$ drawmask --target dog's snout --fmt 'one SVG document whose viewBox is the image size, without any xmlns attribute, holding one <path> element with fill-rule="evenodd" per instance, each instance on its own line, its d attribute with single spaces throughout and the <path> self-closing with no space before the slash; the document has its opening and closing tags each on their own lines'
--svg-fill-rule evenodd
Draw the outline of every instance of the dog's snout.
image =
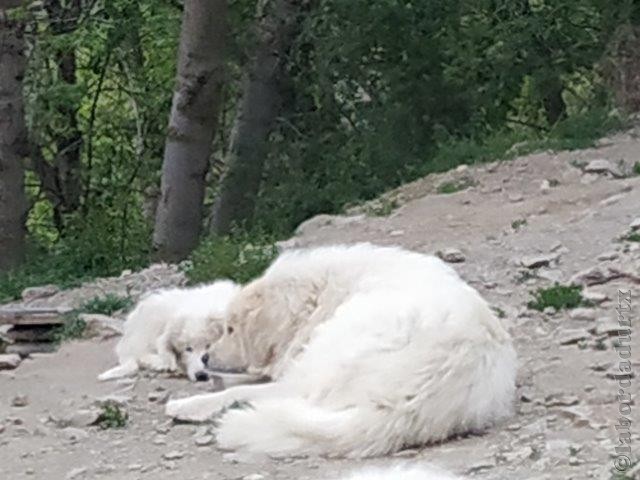
<svg viewBox="0 0 640 480">
<path fill-rule="evenodd" d="M 205 353 L 201 358 L 202 363 L 206 366 L 208 364 L 210 357 L 208 353 Z"/>
<path fill-rule="evenodd" d="M 209 375 L 206 372 L 202 371 L 198 371 L 200 372 L 196 372 L 195 377 L 196 381 L 206 381 L 209 379 Z"/>
</svg>

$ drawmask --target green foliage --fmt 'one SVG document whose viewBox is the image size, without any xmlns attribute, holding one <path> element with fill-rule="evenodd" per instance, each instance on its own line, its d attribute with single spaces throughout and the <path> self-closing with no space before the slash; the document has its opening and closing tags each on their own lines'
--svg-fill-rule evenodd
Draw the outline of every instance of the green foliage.
<svg viewBox="0 0 640 480">
<path fill-rule="evenodd" d="M 517 219 L 519 220 L 514 220 L 511 224 L 512 229 L 516 231 L 520 230 L 520 229 L 526 225 L 527 225 L 527 220 L 525 219 Z"/>
<path fill-rule="evenodd" d="M 635 175 L 640 175 L 640 162 L 635 162 L 633 166 L 632 170 Z"/>
<path fill-rule="evenodd" d="M 473 185 L 473 182 L 469 179 L 464 178 L 464 179 L 449 181 L 444 182 L 437 187 L 437 192 L 441 194 L 450 194 L 464 190 L 468 188 Z"/>
<path fill-rule="evenodd" d="M 244 283 L 260 275 L 268 266 L 277 255 L 277 249 L 274 244 L 272 237 L 261 235 L 249 236 L 245 234 L 239 234 L 228 237 L 216 237 L 205 239 L 201 244 L 192 254 L 189 259 L 181 264 L 191 284 L 197 284 L 223 278 L 228 278 L 240 283 Z"/>
<path fill-rule="evenodd" d="M 582 287 L 574 285 L 566 286 L 557 284 L 551 287 L 539 289 L 532 293 L 533 300 L 528 303 L 528 307 L 542 312 L 546 307 L 551 307 L 558 310 L 575 308 L 586 304 L 581 293 Z"/>
<path fill-rule="evenodd" d="M 56 328 L 52 333 L 52 339 L 54 343 L 59 344 L 70 340 L 77 339 L 82 337 L 86 328 L 86 322 L 80 319 L 77 312 L 72 312 L 66 316 L 64 324 Z"/>
<path fill-rule="evenodd" d="M 608 92 L 598 66 L 616 29 L 639 14 L 633 1 L 586 0 L 549 2 L 480 0 L 475 2 L 384 0 L 319 0 L 305 17 L 301 33 L 287 59 L 290 89 L 265 153 L 267 159 L 251 231 L 267 232 L 269 236 L 236 235 L 222 239 L 207 239 L 193 255 L 188 270 L 192 283 L 227 275 L 244 281 L 258 274 L 274 253 L 270 251 L 252 252 L 250 245 L 270 246 L 271 238 L 289 234 L 300 222 L 318 213 L 340 213 L 346 205 L 368 201 L 404 182 L 461 165 L 500 160 L 544 149 L 582 148 L 624 123 L 612 111 Z M 25 103 L 29 133 L 38 154 L 63 179 L 59 163 L 66 139 L 79 135 L 79 203 L 63 209 L 60 196 L 50 190 L 35 167 L 26 174 L 31 207 L 27 221 L 31 250 L 23 267 L 0 275 L 0 302 L 18 297 L 24 287 L 49 282 L 66 287 L 88 279 L 146 266 L 151 253 L 152 202 L 158 194 L 167 118 L 172 100 L 181 14 L 180 2 L 165 0 L 112 0 L 61 19 L 51 18 L 39 4 L 18 13 L 27 16 L 35 35 L 29 36 L 29 64 L 25 81 Z M 231 41 L 219 133 L 214 142 L 212 160 L 217 166 L 225 154 L 239 96 L 244 65 L 255 43 L 250 26 L 255 18 L 255 2 L 230 1 Z M 59 61 L 62 53 L 75 55 L 74 81 L 64 77 Z M 374 201 L 372 215 L 389 215 L 396 205 Z M 216 194 L 218 173 L 210 176 L 206 198 L 207 206 Z M 452 193 L 467 185 L 444 184 L 440 193 Z M 633 169 L 640 175 L 640 162 Z"/>
<path fill-rule="evenodd" d="M 129 308 L 133 305 L 133 301 L 130 296 L 124 297 L 112 294 L 108 294 L 102 297 L 97 296 L 81 305 L 78 310 L 84 313 L 97 314 L 111 315 L 119 311 L 125 310 Z"/>
<path fill-rule="evenodd" d="M 623 240 L 631 242 L 640 242 L 640 233 L 631 233 L 622 238 L 624 239 Z"/>
<path fill-rule="evenodd" d="M 102 406 L 102 411 L 97 420 L 96 424 L 103 430 L 110 429 L 116 429 L 125 428 L 128 422 L 128 413 L 116 404 L 108 403 Z"/>
</svg>

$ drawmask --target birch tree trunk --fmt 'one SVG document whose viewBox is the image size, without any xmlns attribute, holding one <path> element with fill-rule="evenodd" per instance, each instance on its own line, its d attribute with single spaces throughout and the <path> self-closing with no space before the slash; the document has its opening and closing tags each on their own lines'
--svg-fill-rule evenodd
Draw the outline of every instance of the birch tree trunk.
<svg viewBox="0 0 640 480">
<path fill-rule="evenodd" d="M 183 259 L 197 244 L 202 224 L 205 180 L 221 99 L 227 29 L 226 21 L 227 7 L 225 0 L 185 0 L 178 62 L 177 87 L 174 94 L 164 155 L 161 186 L 161 197 L 157 210 L 154 234 L 154 246 L 160 259 L 173 261 Z"/>
<path fill-rule="evenodd" d="M 24 188 L 24 170 L 23 161 L 27 153 L 27 135 L 24 117 L 24 110 L 22 88 L 26 65 L 26 60 L 24 55 L 25 45 L 22 23 L 8 18 L 7 13 L 1 8 L 16 6 L 19 2 L 3 1 L 0 5 L 0 272 L 17 264 L 22 260 L 24 253 L 25 219 L 27 211 L 27 205 Z"/>
<path fill-rule="evenodd" d="M 227 170 L 221 181 L 219 192 L 213 207 L 210 224 L 211 231 L 216 234 L 227 234 L 234 224 L 250 222 L 254 212 L 256 197 L 259 191 L 265 158 L 267 154 L 267 141 L 275 120 L 281 111 L 284 95 L 286 75 L 286 58 L 299 30 L 303 11 L 309 2 L 301 0 L 268 0 L 262 3 L 265 10 L 258 12 L 257 27 L 257 44 L 243 83 L 243 96 L 234 122 L 226 162 Z"/>
</svg>

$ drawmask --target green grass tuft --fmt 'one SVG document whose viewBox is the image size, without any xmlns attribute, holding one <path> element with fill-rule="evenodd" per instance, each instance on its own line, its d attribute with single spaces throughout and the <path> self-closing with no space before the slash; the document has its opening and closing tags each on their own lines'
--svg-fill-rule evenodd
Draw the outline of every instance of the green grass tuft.
<svg viewBox="0 0 640 480">
<path fill-rule="evenodd" d="M 109 403 L 104 405 L 96 423 L 102 430 L 111 429 L 117 429 L 126 427 L 128 420 L 128 416 L 127 412 L 120 408 L 118 405 Z"/>
<path fill-rule="evenodd" d="M 623 240 L 631 242 L 640 242 L 640 233 L 631 233 L 623 237 Z"/>
<path fill-rule="evenodd" d="M 528 223 L 526 219 L 520 219 L 513 221 L 511 224 L 512 229 L 516 231 L 520 230 L 520 229 Z"/>
<path fill-rule="evenodd" d="M 108 294 L 103 297 L 99 297 L 97 296 L 81 305 L 78 309 L 80 312 L 92 314 L 97 314 L 112 315 L 116 312 L 128 309 L 133 305 L 133 301 L 130 296 L 125 297 L 112 294 Z"/>
<path fill-rule="evenodd" d="M 58 345 L 66 341 L 81 338 L 86 328 L 86 322 L 78 317 L 78 313 L 75 311 L 66 315 L 64 324 L 53 330 L 52 335 L 52 341 Z"/>
<path fill-rule="evenodd" d="M 634 163 L 632 170 L 635 176 L 636 175 L 640 175 L 640 161 L 638 161 Z"/>
<path fill-rule="evenodd" d="M 460 179 L 462 180 L 448 181 L 444 182 L 437 187 L 437 192 L 440 194 L 450 194 L 458 192 L 466 189 L 474 185 L 473 181 L 469 179 Z"/>
<path fill-rule="evenodd" d="M 574 285 L 566 286 L 557 284 L 551 287 L 538 289 L 537 291 L 532 292 L 533 300 L 528 303 L 528 307 L 542 312 L 545 308 L 551 307 L 557 310 L 574 308 L 587 305 L 587 304 L 581 293 L 582 287 Z"/>
</svg>

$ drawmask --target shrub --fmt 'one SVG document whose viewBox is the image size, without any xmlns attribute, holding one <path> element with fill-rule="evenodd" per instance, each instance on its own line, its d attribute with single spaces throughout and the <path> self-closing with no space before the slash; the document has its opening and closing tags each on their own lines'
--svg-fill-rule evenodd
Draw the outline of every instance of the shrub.
<svg viewBox="0 0 640 480">
<path fill-rule="evenodd" d="M 574 285 L 566 286 L 557 284 L 551 287 L 538 289 L 537 291 L 532 293 L 534 299 L 528 303 L 528 307 L 542 312 L 545 308 L 551 307 L 557 310 L 574 308 L 586 304 L 581 293 L 582 287 Z"/>
</svg>

